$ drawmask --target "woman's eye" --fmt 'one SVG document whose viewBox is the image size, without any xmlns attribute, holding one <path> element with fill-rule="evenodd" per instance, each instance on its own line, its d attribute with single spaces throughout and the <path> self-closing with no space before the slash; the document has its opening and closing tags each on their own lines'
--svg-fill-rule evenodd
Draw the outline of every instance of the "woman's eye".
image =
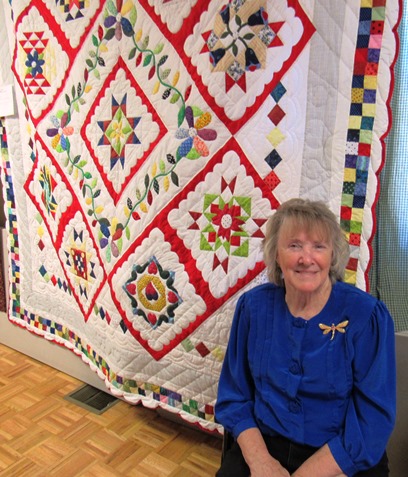
<svg viewBox="0 0 408 477">
<path fill-rule="evenodd" d="M 289 245 L 289 248 L 296 249 L 300 248 L 300 245 L 297 243 L 293 243 Z"/>
</svg>

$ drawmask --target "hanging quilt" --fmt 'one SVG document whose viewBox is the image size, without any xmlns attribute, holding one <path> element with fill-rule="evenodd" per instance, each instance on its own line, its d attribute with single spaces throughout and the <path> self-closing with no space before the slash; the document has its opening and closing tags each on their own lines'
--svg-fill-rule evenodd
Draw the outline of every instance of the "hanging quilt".
<svg viewBox="0 0 408 477">
<path fill-rule="evenodd" d="M 237 296 L 266 279 L 261 249 L 267 220 L 282 201 L 299 196 L 326 201 L 338 217 L 349 239 L 351 257 L 347 267 L 346 281 L 366 289 L 375 223 L 374 210 L 384 152 L 383 141 L 390 126 L 388 103 L 392 90 L 392 67 L 396 54 L 396 28 L 400 10 L 398 0 L 348 0 L 329 9 L 327 0 L 146 0 L 134 1 L 12 0 L 3 3 L 5 20 L 0 27 L 1 44 L 7 48 L 10 65 L 1 65 L 3 82 L 13 81 L 18 115 L 1 122 L 2 176 L 6 204 L 10 274 L 9 321 L 73 351 L 102 378 L 111 392 L 131 402 L 166 409 L 210 431 L 222 431 L 213 418 L 218 379 Z"/>
</svg>

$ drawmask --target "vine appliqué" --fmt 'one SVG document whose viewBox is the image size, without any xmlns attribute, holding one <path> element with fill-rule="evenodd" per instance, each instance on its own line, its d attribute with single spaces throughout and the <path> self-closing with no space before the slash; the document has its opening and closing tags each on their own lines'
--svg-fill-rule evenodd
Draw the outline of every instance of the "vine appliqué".
<svg viewBox="0 0 408 477">
<path fill-rule="evenodd" d="M 66 110 L 59 110 L 51 118 L 52 126 L 47 131 L 53 149 L 63 154 L 62 163 L 68 173 L 77 181 L 88 208 L 87 213 L 93 220 L 92 225 L 99 228 L 98 233 L 99 245 L 105 252 L 105 258 L 109 263 L 113 257 L 118 257 L 122 251 L 124 238 L 130 239 L 129 224 L 131 220 L 139 220 L 141 213 L 147 213 L 154 200 L 155 195 L 159 194 L 162 189 L 167 191 L 172 183 L 178 187 L 179 181 L 176 169 L 179 162 L 184 158 L 193 160 L 210 155 L 206 142 L 216 140 L 217 132 L 209 127 L 211 120 L 211 114 L 194 105 L 186 105 L 191 91 L 190 85 L 183 94 L 177 87 L 181 72 L 176 71 L 169 80 L 172 73 L 171 68 L 165 66 L 169 56 L 162 54 L 164 44 L 160 43 L 151 48 L 149 35 L 144 35 L 141 27 L 136 33 L 135 28 L 138 16 L 136 7 L 132 1 L 108 0 L 103 14 L 104 20 L 92 37 L 93 48 L 89 53 L 83 75 L 83 80 L 71 88 L 70 94 L 65 93 Z M 98 186 L 98 177 L 93 177 L 91 172 L 86 170 L 87 160 L 82 158 L 80 154 L 75 155 L 71 149 L 70 136 L 74 135 L 74 129 L 69 125 L 73 114 L 79 113 L 80 109 L 86 102 L 86 95 L 92 88 L 89 81 L 91 75 L 100 79 L 100 69 L 105 67 L 104 54 L 109 51 L 109 43 L 113 41 L 121 41 L 123 36 L 131 38 L 133 43 L 127 59 L 135 61 L 135 67 L 148 68 L 148 80 L 155 80 L 152 95 L 162 92 L 161 99 L 178 106 L 176 138 L 180 140 L 180 144 L 175 151 L 170 151 L 163 157 L 154 162 L 144 178 L 142 187 L 136 188 L 135 197 L 128 197 L 124 209 L 124 220 L 120 221 L 117 217 L 108 218 L 103 215 L 104 206 L 96 202 L 102 191 Z"/>
</svg>

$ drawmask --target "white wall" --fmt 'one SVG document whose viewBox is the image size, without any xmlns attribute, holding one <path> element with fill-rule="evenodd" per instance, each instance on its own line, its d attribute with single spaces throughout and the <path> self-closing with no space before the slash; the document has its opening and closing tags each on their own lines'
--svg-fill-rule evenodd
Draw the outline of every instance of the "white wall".
<svg viewBox="0 0 408 477">
<path fill-rule="evenodd" d="M 68 349 L 54 343 L 50 342 L 19 327 L 9 321 L 5 313 L 0 312 L 0 343 L 5 345 L 48 365 L 106 392 L 108 391 L 103 381 L 81 359 Z"/>
</svg>

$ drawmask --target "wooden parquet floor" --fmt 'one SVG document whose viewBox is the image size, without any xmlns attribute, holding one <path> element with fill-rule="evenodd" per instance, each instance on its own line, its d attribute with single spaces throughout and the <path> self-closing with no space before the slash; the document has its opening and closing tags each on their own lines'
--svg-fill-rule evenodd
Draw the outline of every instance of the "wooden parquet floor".
<svg viewBox="0 0 408 477">
<path fill-rule="evenodd" d="M 221 453 L 221 439 L 167 419 L 153 410 L 119 401 L 99 416 L 63 398 L 68 394 L 80 387 L 82 383 L 76 379 L 0 344 L 0 477 L 77 477 L 205 477 L 214 475 L 219 465 Z"/>
</svg>

